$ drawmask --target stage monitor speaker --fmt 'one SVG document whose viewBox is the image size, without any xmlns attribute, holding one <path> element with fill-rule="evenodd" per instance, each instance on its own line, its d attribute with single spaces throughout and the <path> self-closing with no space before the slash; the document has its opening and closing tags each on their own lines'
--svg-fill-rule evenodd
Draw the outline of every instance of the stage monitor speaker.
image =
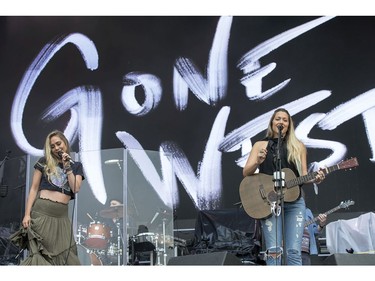
<svg viewBox="0 0 375 281">
<path fill-rule="evenodd" d="M 170 259 L 167 265 L 242 265 L 242 261 L 233 254 L 223 251 L 225 252 L 217 252 L 201 254 L 188 255 L 182 256 L 174 257 Z"/>
<path fill-rule="evenodd" d="M 323 261 L 323 265 L 375 265 L 375 254 L 348 254 L 343 253 L 339 254 L 333 254 L 329 256 Z"/>
</svg>

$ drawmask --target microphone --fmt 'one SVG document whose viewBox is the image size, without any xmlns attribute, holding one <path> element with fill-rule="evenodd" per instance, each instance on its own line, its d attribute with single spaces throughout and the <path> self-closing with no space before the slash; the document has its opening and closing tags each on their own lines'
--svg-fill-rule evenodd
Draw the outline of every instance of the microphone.
<svg viewBox="0 0 375 281">
<path fill-rule="evenodd" d="M 282 126 L 284 125 L 280 124 L 278 126 L 277 124 L 277 128 L 280 130 L 278 131 L 282 131 L 284 127 Z"/>
<path fill-rule="evenodd" d="M 116 159 L 109 159 L 111 160 L 107 160 L 103 163 L 108 164 L 118 164 L 124 160 Z"/>
<path fill-rule="evenodd" d="M 67 158 L 71 164 L 74 164 L 75 163 L 68 154 Z M 58 156 L 59 154 L 60 158 L 62 158 L 63 152 L 64 151 L 58 151 Z"/>
</svg>

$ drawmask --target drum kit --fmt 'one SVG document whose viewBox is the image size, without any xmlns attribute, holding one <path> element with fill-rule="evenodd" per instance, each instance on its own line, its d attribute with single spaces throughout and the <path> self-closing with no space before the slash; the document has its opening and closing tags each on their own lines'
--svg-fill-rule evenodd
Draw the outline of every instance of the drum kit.
<svg viewBox="0 0 375 281">
<path fill-rule="evenodd" d="M 123 252 L 128 255 L 128 265 L 166 265 L 166 258 L 168 249 L 175 249 L 187 246 L 184 240 L 177 241 L 173 236 L 165 235 L 165 226 L 163 223 L 163 233 L 161 234 L 146 231 L 140 232 L 136 235 L 131 236 L 128 240 L 128 248 L 126 252 L 121 249 L 124 241 L 122 235 L 120 219 L 123 218 L 123 204 L 110 207 L 99 212 L 101 218 L 110 219 L 114 222 L 117 233 L 114 233 L 109 225 L 93 218 L 88 214 L 92 222 L 88 226 L 80 225 L 78 227 L 77 241 L 78 255 L 82 265 L 122 265 L 123 261 Z"/>
<path fill-rule="evenodd" d="M 102 218 L 111 219 L 114 223 L 117 230 L 117 235 L 115 236 L 110 226 L 109 225 L 98 220 L 93 219 L 89 214 L 87 214 L 92 221 L 89 226 L 79 225 L 78 230 L 77 239 L 78 255 L 82 265 L 120 265 L 122 261 L 122 237 L 120 220 L 123 216 L 123 205 L 115 205 L 117 206 L 112 206 L 108 209 L 104 209 L 99 213 Z"/>
</svg>

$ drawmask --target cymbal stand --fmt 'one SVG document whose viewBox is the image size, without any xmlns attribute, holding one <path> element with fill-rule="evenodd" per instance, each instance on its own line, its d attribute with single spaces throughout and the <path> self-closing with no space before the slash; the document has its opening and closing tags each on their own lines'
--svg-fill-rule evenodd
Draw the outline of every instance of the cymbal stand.
<svg viewBox="0 0 375 281">
<path fill-rule="evenodd" d="M 155 249 L 157 252 L 157 261 L 156 265 L 161 265 L 160 258 L 160 254 L 161 250 L 159 249 L 158 236 L 156 236 L 155 239 Z M 150 265 L 152 265 L 154 264 L 150 262 Z M 152 254 L 151 255 L 152 257 Z"/>
</svg>

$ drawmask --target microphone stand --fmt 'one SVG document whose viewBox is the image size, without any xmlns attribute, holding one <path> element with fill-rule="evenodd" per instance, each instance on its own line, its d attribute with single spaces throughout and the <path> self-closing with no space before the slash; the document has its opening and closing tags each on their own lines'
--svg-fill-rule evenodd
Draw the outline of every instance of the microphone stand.
<svg viewBox="0 0 375 281">
<path fill-rule="evenodd" d="M 130 198 L 135 211 L 137 218 L 139 215 L 139 213 L 136 205 L 134 201 L 134 198 L 130 189 L 128 189 L 129 194 L 131 198 Z M 122 168 L 119 161 L 117 162 L 119 170 L 122 172 Z"/>
<path fill-rule="evenodd" d="M 276 153 L 276 170 L 274 173 L 274 182 L 276 190 L 277 195 L 277 199 L 276 204 L 279 202 L 280 206 L 276 206 L 276 213 L 274 210 L 274 213 L 276 217 L 276 226 L 277 224 L 277 219 L 280 214 L 281 214 L 282 226 L 282 243 L 283 244 L 285 249 L 285 237 L 284 206 L 284 198 L 283 189 L 285 185 L 285 174 L 282 170 L 281 159 L 281 136 L 282 126 L 278 126 L 278 139 Z M 282 253 L 282 264 L 286 265 L 286 251 L 284 250 Z M 276 236 L 278 236 L 277 235 L 277 231 L 276 232 Z M 276 242 L 278 238 L 276 237 Z M 276 247 L 277 249 L 277 244 Z"/>
<path fill-rule="evenodd" d="M 1 176 L 0 187 L 0 197 L 6 197 L 8 193 L 8 185 L 3 184 L 3 172 Z M 3 160 L 2 160 L 0 164 L 0 168 L 2 167 L 5 162 L 9 159 L 9 158 L 8 154 L 9 156 L 10 151 L 8 150 L 6 155 Z"/>
</svg>

